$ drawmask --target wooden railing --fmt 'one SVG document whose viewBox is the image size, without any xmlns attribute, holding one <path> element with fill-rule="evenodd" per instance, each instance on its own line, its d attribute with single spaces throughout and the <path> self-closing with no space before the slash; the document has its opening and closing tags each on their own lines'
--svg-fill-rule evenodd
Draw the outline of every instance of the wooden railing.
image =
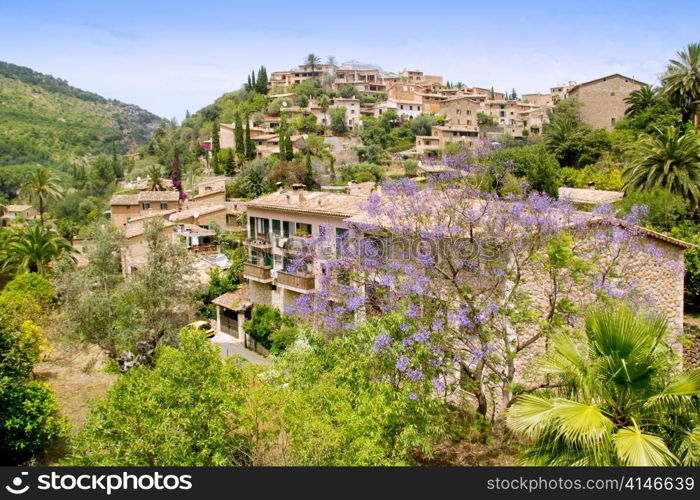
<svg viewBox="0 0 700 500">
<path fill-rule="evenodd" d="M 271 280 L 271 267 L 265 266 L 260 266 L 250 263 L 245 262 L 243 269 L 243 274 L 245 278 L 250 278 L 256 280 Z"/>
<path fill-rule="evenodd" d="M 315 290 L 315 278 L 313 274 L 290 273 L 282 271 L 277 271 L 277 285 L 286 286 L 301 290 Z"/>
</svg>

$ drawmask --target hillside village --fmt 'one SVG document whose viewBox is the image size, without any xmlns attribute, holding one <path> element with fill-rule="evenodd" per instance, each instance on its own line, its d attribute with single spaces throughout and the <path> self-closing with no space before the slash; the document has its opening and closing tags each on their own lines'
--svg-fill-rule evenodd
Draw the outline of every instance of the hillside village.
<svg viewBox="0 0 700 500">
<path fill-rule="evenodd" d="M 55 420 L 47 442 L 72 440 L 72 452 L 58 459 L 74 465 L 150 464 L 140 451 L 122 445 L 135 430 L 129 410 L 148 421 L 183 427 L 174 458 L 156 464 L 192 464 L 189 433 L 199 426 L 191 417 L 234 407 L 237 416 L 214 421 L 226 438 L 196 464 L 259 465 L 377 465 L 428 464 L 437 453 L 442 463 L 454 465 L 459 447 L 478 447 L 477 458 L 503 464 L 572 465 L 574 451 L 587 457 L 582 463 L 639 465 L 606 440 L 601 446 L 564 442 L 562 450 L 546 448 L 560 421 L 531 425 L 526 412 L 562 403 L 551 395 L 570 381 L 551 378 L 591 364 L 590 380 L 629 384 L 596 356 L 620 359 L 591 347 L 600 334 L 614 335 L 624 364 L 661 367 L 634 376 L 656 380 L 639 398 L 687 383 L 688 393 L 669 395 L 669 410 L 679 423 L 661 422 L 656 405 L 644 405 L 644 430 L 628 425 L 642 410 L 618 407 L 620 425 L 605 425 L 604 433 L 633 432 L 659 437 L 665 453 L 654 465 L 697 465 L 698 408 L 700 353 L 700 148 L 697 101 L 674 83 L 678 71 L 671 63 L 659 87 L 617 73 L 587 81 L 550 84 L 550 93 L 519 93 L 452 82 L 417 69 L 392 72 L 353 60 L 341 63 L 311 54 L 294 69 L 270 72 L 262 65 L 243 86 L 179 122 L 164 120 L 138 151 L 95 155 L 86 162 L 16 169 L 1 204 L 2 307 L 14 301 L 7 331 L 34 344 L 30 366 L 60 364 L 49 352 L 39 364 L 44 329 L 52 345 L 98 351 L 104 370 L 117 379 L 87 416 L 71 417 L 78 430 L 72 435 L 56 410 L 46 410 Z M 370 454 L 345 444 L 357 439 L 356 417 L 373 437 Z M 16 463 L 45 457 L 46 444 L 30 449 L 11 448 Z M 165 402 L 152 406 L 132 384 L 144 383 Z M 141 437 L 156 450 L 163 449 L 162 436 L 149 428 Z M 181 368 L 194 381 L 174 394 L 168 384 L 182 384 Z M 560 372 L 543 369 L 543 361 L 564 363 L 575 359 Z M 600 385 L 602 406 L 619 397 Z M 18 386 L 33 383 L 32 367 Z M 697 43 L 683 57 L 700 57 Z M 372 409 L 387 408 L 387 422 Z M 279 446 L 292 435 L 291 452 Z M 336 431 L 339 443 L 322 441 Z"/>
</svg>

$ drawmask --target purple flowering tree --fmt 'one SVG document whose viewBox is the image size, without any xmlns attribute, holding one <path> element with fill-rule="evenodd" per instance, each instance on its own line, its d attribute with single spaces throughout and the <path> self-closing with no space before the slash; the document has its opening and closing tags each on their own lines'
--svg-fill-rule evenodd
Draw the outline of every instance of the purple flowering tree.
<svg viewBox="0 0 700 500">
<path fill-rule="evenodd" d="M 445 159 L 445 171 L 429 179 L 424 187 L 407 178 L 382 186 L 381 195 L 372 195 L 360 215 L 348 220 L 349 235 L 337 239 L 329 230 L 307 246 L 311 251 L 290 264 L 291 269 L 314 258 L 322 270 L 319 290 L 301 297 L 293 310 L 304 318 L 312 318 L 316 328 L 333 333 L 356 328 L 358 322 L 389 314 L 404 317 L 398 328 L 377 334 L 373 355 L 393 360 L 390 364 L 405 386 L 430 383 L 434 395 L 454 399 L 467 395 L 481 415 L 494 418 L 497 412 L 510 405 L 518 395 L 551 385 L 533 376 L 532 363 L 546 348 L 547 340 L 553 333 L 577 331 L 582 311 L 593 303 L 621 299 L 638 305 L 654 299 L 639 292 L 627 269 L 630 255 L 644 253 L 647 259 L 656 259 L 657 248 L 643 243 L 636 226 L 643 213 L 637 209 L 625 220 L 614 219 L 606 208 L 590 213 L 577 211 L 569 204 L 534 192 L 501 198 L 474 188 L 484 171 L 468 163 L 466 155 Z"/>
</svg>

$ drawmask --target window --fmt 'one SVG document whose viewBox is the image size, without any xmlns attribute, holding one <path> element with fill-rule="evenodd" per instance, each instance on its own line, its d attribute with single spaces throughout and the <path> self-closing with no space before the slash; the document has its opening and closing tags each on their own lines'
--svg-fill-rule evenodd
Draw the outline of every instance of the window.
<svg viewBox="0 0 700 500">
<path fill-rule="evenodd" d="M 611 119 L 611 125 L 615 125 L 616 119 L 617 118 L 613 117 Z"/>
<path fill-rule="evenodd" d="M 147 210 L 150 209 L 150 203 L 142 203 L 142 208 L 143 210 Z"/>
<path fill-rule="evenodd" d="M 289 237 L 290 235 L 290 222 L 288 221 L 282 221 L 283 236 L 285 237 Z"/>
<path fill-rule="evenodd" d="M 161 202 L 160 207 L 162 210 L 167 210 L 168 208 L 168 203 L 162 203 Z"/>
<path fill-rule="evenodd" d="M 403 110 L 404 109 L 404 105 L 402 105 L 404 104 L 400 105 L 400 109 Z"/>
<path fill-rule="evenodd" d="M 297 223 L 296 225 L 296 229 L 295 234 L 298 236 L 311 236 L 312 234 L 312 227 L 310 224 L 302 223 Z"/>
<path fill-rule="evenodd" d="M 272 219 L 272 233 L 276 236 L 280 236 L 281 234 L 281 227 L 280 220 Z"/>
<path fill-rule="evenodd" d="M 255 222 L 256 218 L 254 217 L 249 217 L 249 229 L 250 237 L 253 238 L 255 237 Z"/>
<path fill-rule="evenodd" d="M 610 92 L 611 97 L 612 96 L 615 96 L 615 92 Z"/>
</svg>

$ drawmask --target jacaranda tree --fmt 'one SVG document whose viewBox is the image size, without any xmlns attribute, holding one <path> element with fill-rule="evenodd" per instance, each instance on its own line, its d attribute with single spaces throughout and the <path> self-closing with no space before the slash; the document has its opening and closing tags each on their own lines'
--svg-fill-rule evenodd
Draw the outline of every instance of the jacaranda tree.
<svg viewBox="0 0 700 500">
<path fill-rule="evenodd" d="M 641 245 L 633 226 L 641 214 L 635 209 L 624 222 L 614 219 L 603 209 L 590 214 L 574 210 L 571 205 L 537 193 L 503 199 L 478 191 L 472 184 L 482 173 L 460 156 L 445 160 L 448 172 L 430 180 L 424 188 L 407 179 L 383 185 L 381 195 L 371 196 L 361 215 L 348 219 L 348 234 L 334 242 L 336 231 L 324 230 L 288 266 L 293 269 L 307 263 L 310 257 L 321 257 L 324 269 L 318 292 L 301 296 L 293 310 L 303 318 L 312 318 L 316 327 L 333 332 L 354 330 L 356 321 L 396 311 L 404 316 L 400 338 L 388 333 L 377 339 L 379 352 L 386 346 L 397 346 L 401 353 L 396 360 L 402 385 L 421 384 L 429 374 L 447 397 L 456 392 L 470 394 L 480 414 L 493 418 L 498 410 L 509 406 L 516 396 L 548 385 L 548 381 L 530 376 L 528 360 L 546 345 L 554 334 L 572 331 L 580 321 L 580 311 L 591 304 L 617 299 L 634 301 L 642 300 L 628 274 L 624 255 L 634 252 L 655 261 L 659 253 L 653 245 Z M 671 265 L 669 273 L 681 272 Z"/>
</svg>

